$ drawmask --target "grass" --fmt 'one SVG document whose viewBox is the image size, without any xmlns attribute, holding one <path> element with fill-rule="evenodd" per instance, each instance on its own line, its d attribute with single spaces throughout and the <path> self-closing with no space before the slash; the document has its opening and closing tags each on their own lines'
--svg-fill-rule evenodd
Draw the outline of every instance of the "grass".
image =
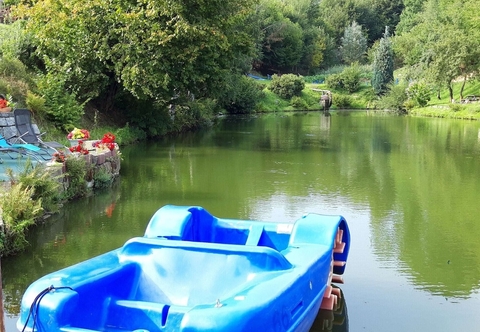
<svg viewBox="0 0 480 332">
<path fill-rule="evenodd" d="M 437 117 L 446 118 L 480 120 L 480 102 L 465 104 L 460 104 L 460 91 L 463 81 L 458 81 L 453 83 L 453 88 L 455 103 L 451 103 L 448 89 L 442 89 L 440 92 L 440 99 L 437 98 L 437 91 L 432 90 L 431 99 L 426 107 L 412 109 L 408 113 L 415 116 Z M 292 105 L 292 101 L 281 98 L 276 95 L 268 89 L 269 81 L 261 81 L 265 86 L 264 90 L 265 96 L 257 106 L 256 112 L 308 111 L 315 111 L 322 110 L 319 103 L 320 93 L 311 89 L 328 89 L 325 84 L 309 83 L 307 82 L 300 98 L 304 101 L 304 107 L 296 107 Z M 369 82 L 363 82 L 359 90 L 354 93 L 338 90 L 332 90 L 333 100 L 332 110 L 338 109 L 335 103 L 335 99 L 344 96 L 350 98 L 350 109 L 364 109 L 373 108 L 375 99 Z M 476 80 L 470 80 L 465 85 L 463 93 L 463 97 L 470 95 L 480 95 L 480 81 Z"/>
<path fill-rule="evenodd" d="M 322 109 L 319 102 L 320 101 L 321 93 L 312 89 L 328 90 L 328 88 L 325 84 L 307 83 L 300 97 L 303 100 L 306 107 L 296 107 L 292 105 L 292 101 L 281 98 L 268 89 L 268 84 L 267 82 L 264 90 L 265 96 L 257 105 L 256 112 L 295 111 L 318 111 Z M 336 109 L 335 100 L 335 96 L 348 96 L 351 100 L 351 104 L 349 108 L 356 109 L 364 109 L 369 108 L 370 104 L 371 87 L 365 84 L 356 92 L 351 94 L 345 91 L 335 90 L 331 90 L 333 95 L 333 104 L 331 109 Z"/>
</svg>

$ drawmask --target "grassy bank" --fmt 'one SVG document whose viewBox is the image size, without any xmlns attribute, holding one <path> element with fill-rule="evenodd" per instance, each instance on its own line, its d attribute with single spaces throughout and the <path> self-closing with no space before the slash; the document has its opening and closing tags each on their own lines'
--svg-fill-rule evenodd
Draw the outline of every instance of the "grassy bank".
<svg viewBox="0 0 480 332">
<path fill-rule="evenodd" d="M 414 116 L 434 117 L 473 120 L 480 120 L 480 102 L 474 102 L 466 104 L 461 103 L 460 92 L 463 82 L 460 81 L 453 84 L 454 97 L 455 103 L 451 102 L 448 90 L 444 89 L 440 91 L 440 98 L 438 98 L 438 91 L 431 90 L 431 98 L 426 107 L 417 107 L 409 110 L 408 114 Z M 308 111 L 317 111 L 321 110 L 319 102 L 321 93 L 312 89 L 330 90 L 325 84 L 306 83 L 301 95 L 290 100 L 284 99 L 278 96 L 268 89 L 269 81 L 260 81 L 264 87 L 263 91 L 265 96 L 257 106 L 256 112 Z M 364 82 L 356 93 L 350 93 L 340 90 L 332 90 L 333 100 L 332 110 L 339 109 L 367 109 L 376 108 L 376 99 L 368 82 Z M 480 96 L 480 82 L 475 80 L 466 82 L 462 96 L 473 95 Z"/>
<path fill-rule="evenodd" d="M 269 81 L 263 81 L 265 86 L 263 90 L 265 96 L 257 106 L 256 111 L 259 112 L 298 111 L 318 111 L 322 109 L 319 102 L 320 101 L 321 93 L 312 89 L 326 90 L 330 89 L 324 84 L 306 83 L 301 95 L 297 98 L 293 97 L 291 100 L 283 99 L 268 89 Z M 330 90 L 333 95 L 333 104 L 331 109 L 364 109 L 372 107 L 371 98 L 371 87 L 365 84 L 356 92 L 351 94 L 344 91 L 334 90 Z M 342 103 L 338 104 L 341 99 Z"/>
</svg>

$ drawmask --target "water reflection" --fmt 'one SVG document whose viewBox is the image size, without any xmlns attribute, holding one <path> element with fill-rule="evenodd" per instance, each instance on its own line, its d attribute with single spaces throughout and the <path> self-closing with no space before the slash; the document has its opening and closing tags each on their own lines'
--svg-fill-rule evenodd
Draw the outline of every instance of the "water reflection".
<svg viewBox="0 0 480 332">
<path fill-rule="evenodd" d="M 348 317 L 347 306 L 345 298 L 343 293 L 341 290 L 341 296 L 339 300 L 333 310 L 333 311 L 320 309 L 318 314 L 309 332 L 348 332 L 349 330 Z"/>
<path fill-rule="evenodd" d="M 213 129 L 124 148 L 121 183 L 112 193 L 69 204 L 58 221 L 32 232 L 32 249 L 12 259 L 7 259 L 3 269 L 8 312 L 13 313 L 24 290 L 33 280 L 51 271 L 121 246 L 129 238 L 143 234 L 149 219 L 160 206 L 168 204 L 205 206 L 212 214 L 227 218 L 292 221 L 307 212 L 342 214 L 349 223 L 353 239 L 345 283 L 342 287 L 349 300 L 349 323 L 357 330 L 382 331 L 431 330 L 474 330 L 480 320 L 474 309 L 480 305 L 480 225 L 477 220 L 480 210 L 478 202 L 480 183 L 480 122 L 383 116 L 359 112 L 339 113 L 331 112 L 330 116 L 321 113 L 269 115 L 246 119 L 228 118 Z M 425 324 L 425 329 L 400 317 L 416 317 Z M 379 318 L 370 320 L 373 311 Z"/>
</svg>

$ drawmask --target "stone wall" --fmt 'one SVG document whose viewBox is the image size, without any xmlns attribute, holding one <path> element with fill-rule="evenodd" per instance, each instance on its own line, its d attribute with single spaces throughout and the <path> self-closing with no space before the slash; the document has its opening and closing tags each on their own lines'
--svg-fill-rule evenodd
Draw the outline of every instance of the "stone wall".
<svg viewBox="0 0 480 332">
<path fill-rule="evenodd" d="M 13 112 L 9 112 L 5 113 L 0 113 L 0 134 L 6 139 L 10 142 L 15 141 L 15 137 L 17 137 L 17 130 L 15 126 L 15 121 Z M 41 133 L 38 127 L 35 123 L 31 123 L 34 130 L 34 133 L 37 135 L 41 134 Z"/>
<path fill-rule="evenodd" d="M 8 139 L 17 135 L 17 130 L 16 130 L 14 117 L 12 112 L 8 112 L 6 113 L 0 113 L 0 133 L 4 138 L 8 140 Z"/>
<path fill-rule="evenodd" d="M 89 154 L 83 155 L 73 154 L 75 157 L 84 158 L 87 163 L 87 168 L 91 170 L 90 178 L 98 172 L 105 171 L 115 177 L 119 175 L 121 158 L 120 157 L 120 152 L 117 144 L 115 149 L 111 151 L 107 149 L 100 149 L 96 148 L 91 144 L 96 141 L 94 140 L 84 142 L 86 148 L 89 152 Z M 5 139 L 11 143 L 21 143 L 16 138 L 18 134 L 15 125 L 15 121 L 13 112 L 8 112 L 6 113 L 0 113 L 0 133 Z M 46 160 L 48 161 L 42 161 L 47 167 L 51 168 L 54 174 L 60 175 L 66 172 L 65 164 Z M 33 123 L 32 126 L 36 135 L 41 133 L 37 125 Z M 64 147 L 65 154 L 70 154 L 68 147 Z M 86 180 L 92 185 L 90 179 Z"/>
</svg>

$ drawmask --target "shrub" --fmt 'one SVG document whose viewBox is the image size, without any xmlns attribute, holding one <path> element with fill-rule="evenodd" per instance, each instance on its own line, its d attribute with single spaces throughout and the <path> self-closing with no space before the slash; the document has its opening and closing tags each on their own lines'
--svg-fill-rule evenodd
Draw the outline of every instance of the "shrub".
<svg viewBox="0 0 480 332">
<path fill-rule="evenodd" d="M 97 189 L 104 189 L 110 187 L 113 181 L 113 177 L 111 173 L 105 167 L 102 167 L 98 168 L 93 177 L 94 183 L 94 187 Z"/>
<path fill-rule="evenodd" d="M 46 100 L 42 97 L 35 94 L 30 91 L 27 91 L 26 99 L 25 101 L 28 109 L 37 114 L 41 114 L 41 115 L 45 114 L 46 108 L 45 104 Z"/>
<path fill-rule="evenodd" d="M 86 103 L 80 104 L 76 99 L 76 94 L 67 92 L 65 85 L 65 79 L 59 76 L 48 73 L 47 75 L 42 76 L 38 83 L 39 92 L 44 96 L 46 109 L 45 111 L 48 118 L 50 120 L 58 127 L 67 128 L 72 125 L 79 122 L 84 113 L 84 104 Z"/>
<path fill-rule="evenodd" d="M 87 168 L 85 159 L 84 159 L 83 155 L 78 157 L 70 157 L 66 159 L 66 174 L 68 182 L 68 187 L 64 193 L 66 199 L 70 199 L 83 196 L 87 193 L 88 190 L 86 182 L 87 174 Z"/>
<path fill-rule="evenodd" d="M 346 108 L 350 107 L 352 103 L 352 99 L 351 97 L 346 95 L 336 94 L 333 99 L 332 105 L 333 104 L 338 108 Z"/>
<path fill-rule="evenodd" d="M 116 137 L 116 142 L 120 145 L 124 145 L 132 143 L 136 141 L 142 140 L 146 140 L 146 135 L 145 131 L 141 130 L 140 129 L 136 127 L 132 127 L 127 123 L 125 126 L 119 129 L 116 129 L 114 133 Z"/>
<path fill-rule="evenodd" d="M 462 111 L 466 108 L 464 106 L 460 104 L 450 103 L 449 106 L 450 110 L 454 112 L 457 112 Z"/>
<path fill-rule="evenodd" d="M 405 113 L 406 109 L 405 104 L 408 98 L 406 92 L 406 85 L 400 84 L 395 85 L 390 83 L 387 87 L 387 93 L 382 97 L 380 99 L 378 103 L 379 107 L 383 109 L 392 111 L 396 113 Z"/>
<path fill-rule="evenodd" d="M 325 82 L 327 87 L 330 89 L 335 90 L 339 90 L 343 89 L 343 84 L 341 74 L 332 74 L 327 77 Z"/>
<path fill-rule="evenodd" d="M 416 83 L 411 83 L 406 90 L 406 93 L 409 98 L 410 99 L 414 101 L 418 106 L 423 107 L 427 105 L 431 98 L 431 91 L 430 89 L 425 83 L 421 82 L 414 82 Z"/>
<path fill-rule="evenodd" d="M 360 88 L 360 84 L 362 76 L 362 71 L 358 63 L 355 63 L 350 66 L 345 68 L 341 73 L 337 74 L 333 74 L 327 77 L 326 82 L 327 87 L 333 90 L 344 90 L 350 93 L 356 92 Z"/>
<path fill-rule="evenodd" d="M 229 114 L 244 114 L 253 112 L 257 104 L 265 94 L 263 92 L 264 84 L 258 84 L 254 79 L 241 75 L 232 75 L 226 85 L 226 88 L 219 100 L 219 106 L 224 108 Z"/>
<path fill-rule="evenodd" d="M 218 111 L 218 105 L 215 100 L 208 98 L 202 99 L 196 99 L 189 102 L 184 105 L 177 105 L 175 112 L 175 119 L 173 123 L 173 127 L 172 131 L 179 132 L 199 127 L 211 125 L 214 116 Z"/>
<path fill-rule="evenodd" d="M 360 68 L 357 63 L 355 63 L 350 66 L 344 69 L 344 71 L 340 74 L 341 76 L 342 84 L 344 89 L 348 92 L 352 93 L 357 91 L 360 87 L 361 72 Z"/>
<path fill-rule="evenodd" d="M 23 186 L 20 182 L 11 186 L 9 193 L 0 196 L 0 204 L 2 207 L 2 216 L 4 223 L 4 231 L 5 233 L 0 246 L 0 250 L 5 254 L 7 254 L 22 250 L 26 244 L 25 233 L 29 226 L 33 225 L 35 221 L 43 212 L 41 199 L 37 200 L 33 200 L 32 197 L 34 195 L 35 189 L 31 187 Z"/>
<path fill-rule="evenodd" d="M 286 74 L 281 76 L 273 75 L 271 84 L 269 88 L 270 90 L 279 96 L 286 99 L 290 99 L 294 96 L 300 96 L 302 91 L 305 87 L 305 82 L 302 78 L 293 74 Z"/>
<path fill-rule="evenodd" d="M 33 191 L 31 196 L 33 200 L 37 200 L 41 201 L 42 210 L 49 212 L 58 212 L 59 208 L 58 204 L 60 200 L 60 193 L 59 195 L 60 184 L 58 180 L 59 176 L 55 177 L 49 170 L 41 166 L 37 166 L 30 169 L 26 167 L 24 171 L 19 173 L 17 181 L 13 180 L 13 175 L 10 174 L 11 181 L 18 182 L 23 189 L 28 188 L 32 188 Z"/>
<path fill-rule="evenodd" d="M 295 96 L 291 98 L 290 103 L 294 108 L 302 110 L 307 110 L 309 107 L 308 103 L 302 98 L 298 96 Z"/>
</svg>

